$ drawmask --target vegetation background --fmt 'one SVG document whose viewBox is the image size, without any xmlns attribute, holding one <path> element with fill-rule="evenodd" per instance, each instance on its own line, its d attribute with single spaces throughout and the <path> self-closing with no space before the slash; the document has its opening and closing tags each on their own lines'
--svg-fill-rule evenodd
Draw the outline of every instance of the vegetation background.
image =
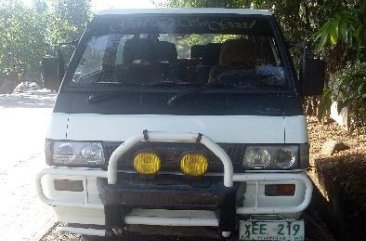
<svg viewBox="0 0 366 241">
<path fill-rule="evenodd" d="M 91 8 L 89 0 L 33 0 L 33 7 L 26 6 L 22 0 L 0 0 L 0 92 L 10 92 L 19 82 L 27 80 L 29 76 L 36 75 L 40 72 L 40 64 L 42 57 L 47 54 L 53 54 L 54 48 L 58 44 L 78 40 L 81 36 L 88 22 L 92 16 Z M 70 56 L 72 50 L 66 49 L 66 53 Z"/>
</svg>

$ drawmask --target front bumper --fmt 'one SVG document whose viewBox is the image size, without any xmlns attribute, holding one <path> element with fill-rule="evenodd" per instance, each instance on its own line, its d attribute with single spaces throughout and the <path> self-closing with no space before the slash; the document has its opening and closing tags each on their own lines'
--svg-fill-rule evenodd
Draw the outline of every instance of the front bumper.
<svg viewBox="0 0 366 241">
<path fill-rule="evenodd" d="M 219 183 L 203 187 L 181 186 L 168 186 L 150 185 L 148 186 L 116 184 L 108 184 L 105 179 L 98 179 L 98 185 L 100 196 L 104 205 L 120 205 L 131 208 L 163 209 L 186 210 L 215 210 L 220 207 L 229 205 L 227 199 L 232 199 L 235 207 L 235 200 L 236 188 L 232 187 L 225 187 Z"/>
<path fill-rule="evenodd" d="M 105 179 L 98 179 L 98 185 L 100 196 L 104 205 L 105 219 L 107 228 L 116 228 L 125 226 L 125 218 L 130 214 L 132 209 L 148 209 L 179 210 L 202 210 L 213 211 L 217 220 L 218 226 L 220 230 L 224 230 L 232 232 L 236 229 L 236 193 L 237 191 L 235 187 L 226 187 L 219 183 L 203 187 L 177 186 L 158 186 L 160 185 L 146 187 L 144 186 L 135 186 L 119 184 L 108 184 Z"/>
<path fill-rule="evenodd" d="M 144 135 L 138 135 L 127 140 L 115 150 L 110 159 L 107 171 L 77 168 L 54 167 L 43 170 L 37 177 L 37 190 L 42 201 L 57 208 L 76 208 L 104 210 L 105 218 L 104 226 L 108 229 L 129 225 L 185 226 L 189 227 L 198 226 L 215 227 L 222 232 L 223 236 L 227 236 L 236 228 L 238 216 L 247 216 L 259 214 L 275 214 L 279 215 L 300 213 L 307 207 L 310 202 L 312 190 L 312 183 L 304 173 L 252 173 L 234 174 L 230 159 L 222 148 L 205 136 L 194 134 L 182 134 L 148 133 L 148 138 Z M 118 185 L 117 162 L 126 151 L 141 141 L 160 142 L 195 142 L 199 141 L 219 157 L 224 167 L 223 179 L 221 185 L 211 189 L 202 190 L 176 189 L 172 190 L 161 188 L 149 190 L 143 188 L 133 189 Z M 57 198 L 57 195 L 46 195 L 43 189 L 42 180 L 44 176 L 79 179 L 83 181 L 84 191 L 82 198 L 65 200 Z M 291 202 L 281 202 L 289 199 L 276 199 L 276 205 L 271 205 L 270 198 L 263 199 L 261 188 L 264 184 L 269 183 L 295 183 L 298 191 Z M 244 203 L 237 203 L 237 197 L 238 193 L 233 183 L 244 184 L 251 187 L 251 192 L 246 194 Z M 94 191 L 100 196 L 99 200 L 90 201 L 89 189 L 90 180 L 99 180 L 95 187 L 100 191 Z"/>
</svg>

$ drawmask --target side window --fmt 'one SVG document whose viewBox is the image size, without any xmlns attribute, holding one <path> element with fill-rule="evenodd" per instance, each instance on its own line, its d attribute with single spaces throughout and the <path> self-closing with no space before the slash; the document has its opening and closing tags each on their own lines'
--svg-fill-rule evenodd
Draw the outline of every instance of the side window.
<svg viewBox="0 0 366 241">
<path fill-rule="evenodd" d="M 74 75 L 73 82 L 76 83 L 92 83 L 97 81 L 98 74 L 102 71 L 123 63 L 123 57 L 124 47 L 126 40 L 131 39 L 134 35 L 126 35 L 122 36 L 119 34 L 111 34 L 97 37 L 92 37 L 90 41 L 87 44 L 86 48 Z"/>
<path fill-rule="evenodd" d="M 78 67 L 76 70 L 73 80 L 75 82 L 82 82 L 82 81 L 84 77 L 92 74 L 102 70 L 102 66 L 106 48 L 108 39 L 108 36 L 103 36 L 99 37 L 93 37 L 87 44 L 87 46 L 81 59 Z"/>
</svg>

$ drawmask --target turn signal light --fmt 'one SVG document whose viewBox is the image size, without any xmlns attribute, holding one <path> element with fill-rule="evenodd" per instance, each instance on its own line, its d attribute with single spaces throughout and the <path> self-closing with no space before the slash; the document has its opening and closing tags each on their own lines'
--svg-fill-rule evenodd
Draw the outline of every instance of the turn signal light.
<svg viewBox="0 0 366 241">
<path fill-rule="evenodd" d="M 161 161 L 159 157 L 159 156 L 154 153 L 148 152 L 141 152 L 136 155 L 134 159 L 134 167 L 137 172 L 141 174 L 156 174 L 160 169 L 161 165 Z"/>
<path fill-rule="evenodd" d="M 269 185 L 265 185 L 265 195 L 268 196 L 294 196 L 295 192 L 295 185 L 293 184 L 273 184 Z"/>
<path fill-rule="evenodd" d="M 184 154 L 181 159 L 180 163 L 181 171 L 187 175 L 194 176 L 200 176 L 206 173 L 208 166 L 208 161 L 205 156 L 201 154 L 191 153 L 189 154 Z"/>
<path fill-rule="evenodd" d="M 57 179 L 55 180 L 54 181 L 54 186 L 55 190 L 60 191 L 81 192 L 84 190 L 83 183 L 81 180 L 75 180 L 61 179 Z"/>
</svg>

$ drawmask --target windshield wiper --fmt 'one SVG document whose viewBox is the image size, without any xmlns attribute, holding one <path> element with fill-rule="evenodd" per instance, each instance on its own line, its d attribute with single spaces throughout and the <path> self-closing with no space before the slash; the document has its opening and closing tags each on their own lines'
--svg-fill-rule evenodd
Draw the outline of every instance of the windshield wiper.
<svg viewBox="0 0 366 241">
<path fill-rule="evenodd" d="M 167 102 L 167 103 L 169 106 L 173 106 L 178 100 L 184 97 L 186 97 L 203 91 L 212 87 L 213 86 L 218 86 L 216 82 L 212 81 L 214 82 L 210 82 L 203 86 L 192 90 L 189 90 L 185 92 L 178 94 L 175 95 L 170 98 Z"/>
<path fill-rule="evenodd" d="M 90 94 L 88 98 L 88 102 L 92 104 L 95 103 L 110 99 L 116 98 L 120 96 L 121 96 L 121 92 L 108 92 L 110 93 L 102 94 Z"/>
</svg>

